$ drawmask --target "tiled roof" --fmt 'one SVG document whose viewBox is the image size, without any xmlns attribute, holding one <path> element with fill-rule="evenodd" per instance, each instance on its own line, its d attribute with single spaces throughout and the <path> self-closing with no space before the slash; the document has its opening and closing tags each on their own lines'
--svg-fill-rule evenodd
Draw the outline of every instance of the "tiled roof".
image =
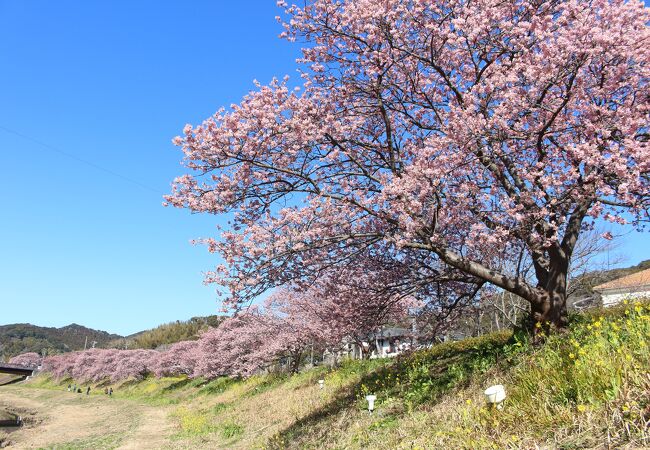
<svg viewBox="0 0 650 450">
<path fill-rule="evenodd" d="M 642 271 L 613 280 L 594 287 L 594 290 L 598 291 L 605 290 L 630 288 L 637 287 L 646 285 L 650 285 L 650 268 Z"/>
</svg>

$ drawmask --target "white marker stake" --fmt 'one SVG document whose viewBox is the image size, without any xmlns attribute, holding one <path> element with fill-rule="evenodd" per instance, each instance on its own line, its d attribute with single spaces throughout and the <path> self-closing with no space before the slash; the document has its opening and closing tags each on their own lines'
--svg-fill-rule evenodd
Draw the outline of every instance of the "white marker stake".
<svg viewBox="0 0 650 450">
<path fill-rule="evenodd" d="M 376 401 L 377 397 L 374 395 L 368 395 L 365 397 L 368 403 L 368 409 L 370 413 L 372 413 L 374 409 L 374 402 Z"/>
<path fill-rule="evenodd" d="M 503 408 L 502 402 L 506 399 L 506 394 L 505 389 L 503 385 L 494 385 L 485 390 L 485 394 L 488 405 L 495 406 L 499 410 Z"/>
</svg>

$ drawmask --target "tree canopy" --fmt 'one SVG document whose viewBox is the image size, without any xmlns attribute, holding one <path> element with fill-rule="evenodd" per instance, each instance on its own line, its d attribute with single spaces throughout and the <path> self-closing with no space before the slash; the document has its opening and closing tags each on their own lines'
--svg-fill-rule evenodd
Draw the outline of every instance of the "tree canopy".
<svg viewBox="0 0 650 450">
<path fill-rule="evenodd" d="M 214 214 L 233 213 L 233 222 L 218 238 L 205 240 L 211 251 L 219 252 L 227 263 L 209 274 L 206 280 L 230 287 L 230 305 L 243 303 L 276 286 L 312 282 L 343 265 L 364 271 L 364 257 L 389 257 L 413 294 L 433 304 L 441 301 L 440 287 L 469 296 L 487 283 L 530 301 L 534 322 L 565 326 L 567 274 L 579 234 L 598 219 L 643 228 L 650 204 L 650 152 L 648 148 L 650 100 L 650 14 L 641 1 L 517 0 L 434 0 L 430 1 L 314 0 L 302 7 L 279 2 L 286 10 L 285 39 L 304 42 L 301 86 L 292 88 L 287 78 L 259 86 L 239 103 L 196 126 L 187 125 L 174 142 L 182 148 L 189 173 L 176 179 L 168 204 Z M 532 280 L 522 273 L 527 261 L 534 269 Z"/>
</svg>

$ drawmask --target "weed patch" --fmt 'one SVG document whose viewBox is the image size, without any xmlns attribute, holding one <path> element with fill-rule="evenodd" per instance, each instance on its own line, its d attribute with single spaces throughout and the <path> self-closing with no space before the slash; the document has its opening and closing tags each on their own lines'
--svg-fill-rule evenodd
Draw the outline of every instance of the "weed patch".
<svg viewBox="0 0 650 450">
<path fill-rule="evenodd" d="M 181 431 L 182 434 L 190 436 L 201 436 L 216 431 L 216 427 L 212 425 L 208 415 L 204 412 L 200 411 L 192 411 L 186 407 L 180 407 L 175 411 L 174 416 L 178 419 Z"/>
<path fill-rule="evenodd" d="M 244 427 L 234 422 L 226 422 L 220 425 L 220 429 L 222 437 L 226 439 L 232 439 L 240 437 L 244 432 Z"/>
</svg>

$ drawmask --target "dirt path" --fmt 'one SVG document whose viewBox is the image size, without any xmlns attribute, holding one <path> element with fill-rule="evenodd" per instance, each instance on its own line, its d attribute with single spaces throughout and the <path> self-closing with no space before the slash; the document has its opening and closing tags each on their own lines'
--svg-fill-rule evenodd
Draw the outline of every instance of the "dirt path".
<svg viewBox="0 0 650 450">
<path fill-rule="evenodd" d="M 149 408 L 144 413 L 142 421 L 133 434 L 126 442 L 119 447 L 120 450 L 134 450 L 146 448 L 154 448 L 158 449 L 164 447 L 167 441 L 166 436 L 169 434 L 171 427 L 168 420 L 168 411 L 164 409 L 154 408 Z"/>
<path fill-rule="evenodd" d="M 9 435 L 10 449 L 57 448 L 62 447 L 68 449 L 165 449 L 169 434 L 175 429 L 169 418 L 169 407 L 146 405 L 129 400 L 110 398 L 100 393 L 89 396 L 62 391 L 30 388 L 18 385 L 0 386 L 0 407 L 9 409 L 24 417 L 26 425 Z"/>
</svg>

